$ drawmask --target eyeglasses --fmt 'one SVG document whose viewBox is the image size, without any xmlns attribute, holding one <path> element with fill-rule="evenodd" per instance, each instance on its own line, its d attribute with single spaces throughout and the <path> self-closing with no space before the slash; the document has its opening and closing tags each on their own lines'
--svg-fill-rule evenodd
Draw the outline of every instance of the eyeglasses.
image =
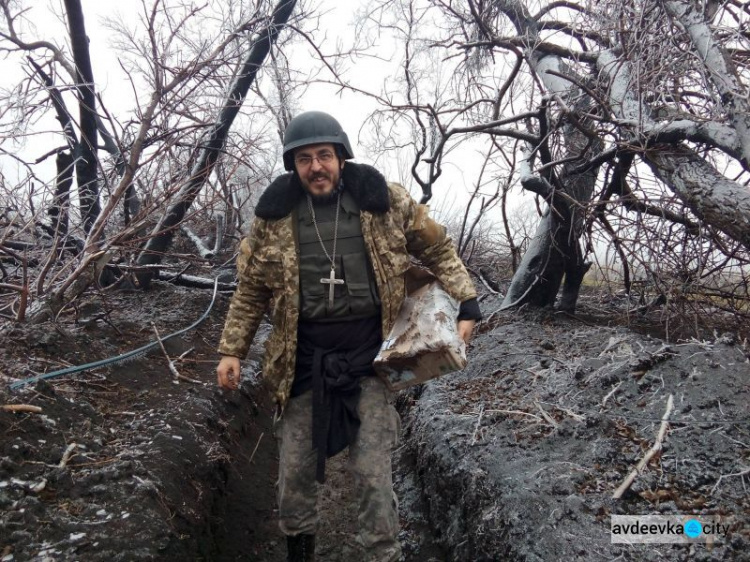
<svg viewBox="0 0 750 562">
<path fill-rule="evenodd" d="M 319 164 L 324 165 L 330 164 L 334 159 L 336 155 L 332 152 L 328 151 L 324 151 L 316 155 L 317 156 L 303 155 L 295 156 L 294 160 L 296 165 L 301 168 L 306 168 L 312 164 L 313 160 L 317 160 Z"/>
</svg>

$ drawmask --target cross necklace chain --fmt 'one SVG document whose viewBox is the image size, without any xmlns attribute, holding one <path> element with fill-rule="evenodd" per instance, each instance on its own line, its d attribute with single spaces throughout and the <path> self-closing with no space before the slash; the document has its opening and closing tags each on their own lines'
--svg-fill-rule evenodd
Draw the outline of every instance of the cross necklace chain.
<svg viewBox="0 0 750 562">
<path fill-rule="evenodd" d="M 334 231 L 332 252 L 329 256 L 318 227 L 314 207 L 311 196 L 308 193 L 307 197 L 308 207 L 311 214 L 313 224 L 319 241 L 323 250 L 331 265 L 330 274 L 328 278 L 321 278 L 319 283 L 329 285 L 329 307 L 333 307 L 334 301 L 334 291 L 335 285 L 342 285 L 345 283 L 343 279 L 336 279 L 336 266 L 335 261 L 338 230 L 339 216 L 341 197 L 341 193 L 339 192 L 336 205 L 336 210 L 334 226 Z"/>
</svg>

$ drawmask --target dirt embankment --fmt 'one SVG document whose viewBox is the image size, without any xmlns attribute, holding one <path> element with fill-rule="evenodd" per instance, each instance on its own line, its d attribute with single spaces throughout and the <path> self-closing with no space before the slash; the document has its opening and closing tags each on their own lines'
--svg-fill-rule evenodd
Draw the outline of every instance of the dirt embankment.
<svg viewBox="0 0 750 562">
<path fill-rule="evenodd" d="M 609 559 L 640 560 L 743 560 L 750 549 L 746 480 L 750 463 L 748 349 L 730 338 L 669 344 L 621 329 L 592 326 L 565 317 L 530 313 L 497 317 L 473 342 L 470 368 L 397 397 L 404 421 L 404 439 L 396 457 L 405 561 Z M 276 526 L 274 507 L 276 461 L 272 406 L 256 378 L 261 345 L 251 351 L 242 392 L 222 393 L 214 387 L 215 348 L 228 298 L 222 297 L 209 319 L 196 330 L 168 342 L 167 351 L 182 375 L 205 383 L 175 382 L 160 350 L 124 364 L 52 380 L 10 394 L 5 383 L 19 377 L 115 355 L 154 339 L 152 320 L 163 337 L 200 317 L 211 295 L 160 285 L 145 302 L 141 294 L 124 294 L 86 303 L 54 324 L 12 327 L 4 332 L 0 352 L 0 404 L 23 403 L 41 407 L 42 413 L 0 413 L 0 560 L 166 560 L 284 560 L 284 544 Z M 617 546 L 609 543 L 609 521 L 611 514 L 675 513 L 720 514 L 733 520 L 730 537 L 711 546 Z M 344 456 L 331 460 L 322 496 L 325 516 L 320 531 L 320 559 L 330 562 L 358 559 L 352 488 Z M 664 446 L 620 501 L 609 496 L 653 444 L 670 393 L 675 404 Z"/>
<path fill-rule="evenodd" d="M 672 344 L 622 329 L 591 326 L 564 316 L 508 313 L 475 340 L 469 369 L 433 382 L 412 395 L 406 419 L 406 442 L 417 454 L 417 469 L 429 507 L 429 518 L 453 560 L 727 560 L 750 560 L 750 498 L 746 487 L 750 463 L 750 348 L 730 336 Z M 687 514 L 720 516 L 730 523 L 729 537 L 710 545 L 610 545 L 610 515 Z M 662 451 L 656 455 L 619 501 L 610 497 L 655 442 L 671 394 L 674 405 Z"/>
<path fill-rule="evenodd" d="M 207 305 L 211 297 L 169 288 L 149 302 L 147 310 L 138 295 L 120 295 L 104 303 L 92 301 L 61 322 L 19 326 L 5 332 L 1 352 L 3 382 L 0 403 L 21 403 L 41 407 L 41 413 L 0 413 L 0 431 L 3 435 L 0 465 L 0 550 L 11 560 L 163 560 L 210 559 L 219 527 L 213 519 L 232 467 L 228 451 L 251 423 L 253 403 L 247 396 L 224 397 L 211 385 L 175 381 L 160 350 L 125 363 L 33 384 L 9 395 L 6 384 L 10 379 L 113 356 L 155 339 L 151 321 L 163 336 L 194 321 Z M 188 378 L 208 380 L 209 364 L 216 360 L 210 343 L 217 322 L 210 320 L 193 333 L 167 342 L 167 351 L 173 359 L 190 350 L 176 366 Z M 240 409 L 251 414 L 235 416 Z"/>
</svg>

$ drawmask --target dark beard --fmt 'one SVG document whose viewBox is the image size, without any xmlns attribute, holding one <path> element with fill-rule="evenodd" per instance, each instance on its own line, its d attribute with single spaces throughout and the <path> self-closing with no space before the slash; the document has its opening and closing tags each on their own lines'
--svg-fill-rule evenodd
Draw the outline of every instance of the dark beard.
<svg viewBox="0 0 750 562">
<path fill-rule="evenodd" d="M 337 185 L 329 193 L 323 194 L 315 194 L 311 193 L 307 190 L 305 190 L 315 204 L 319 205 L 333 203 L 344 189 L 344 185 L 342 180 L 340 179 Z"/>
</svg>

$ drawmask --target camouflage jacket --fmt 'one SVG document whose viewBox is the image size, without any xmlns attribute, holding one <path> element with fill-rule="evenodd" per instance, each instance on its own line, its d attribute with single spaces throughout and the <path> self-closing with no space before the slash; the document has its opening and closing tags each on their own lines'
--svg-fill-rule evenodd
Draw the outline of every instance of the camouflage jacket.
<svg viewBox="0 0 750 562">
<path fill-rule="evenodd" d="M 238 261 L 238 286 L 232 298 L 218 350 L 221 354 L 245 358 L 265 311 L 271 306 L 272 331 L 266 342 L 263 363 L 263 378 L 270 386 L 278 403 L 284 406 L 287 402 L 295 371 L 298 320 L 300 302 L 296 207 L 304 191 L 297 178 L 289 173 L 277 178 L 260 197 L 250 233 L 241 243 Z M 345 186 L 359 204 L 362 233 L 373 268 L 382 305 L 382 330 L 384 338 L 390 332 L 405 296 L 405 273 L 411 264 L 410 256 L 415 257 L 439 279 L 450 294 L 460 302 L 476 297 L 476 291 L 444 228 L 427 217 L 426 208 L 417 204 L 402 186 L 387 182 L 377 170 L 369 166 L 347 162 L 342 173 Z"/>
</svg>

